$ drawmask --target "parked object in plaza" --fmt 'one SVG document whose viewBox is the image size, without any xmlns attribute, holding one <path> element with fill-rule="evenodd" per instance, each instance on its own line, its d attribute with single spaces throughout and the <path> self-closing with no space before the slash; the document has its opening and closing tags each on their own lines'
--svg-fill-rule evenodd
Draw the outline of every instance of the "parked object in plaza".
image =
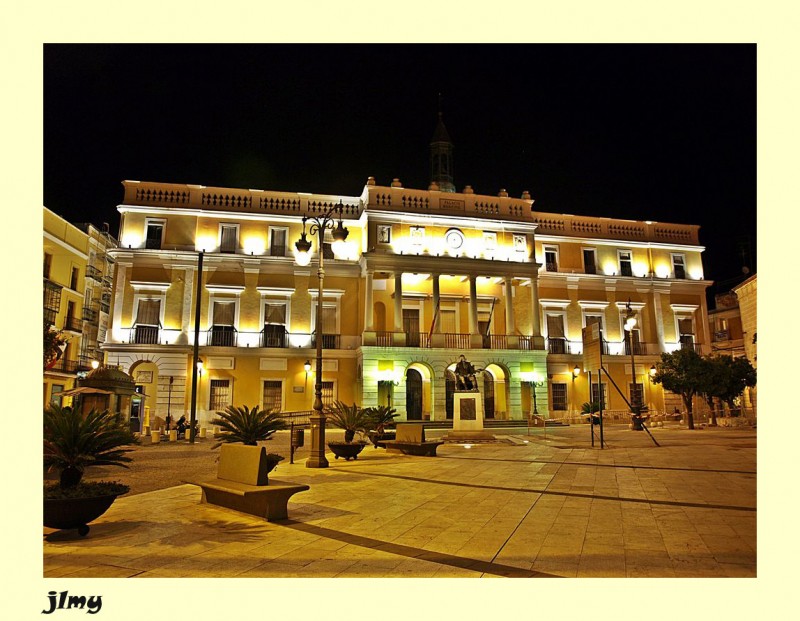
<svg viewBox="0 0 800 621">
<path fill-rule="evenodd" d="M 362 408 L 355 403 L 351 406 L 337 400 L 326 412 L 326 419 L 334 426 L 345 431 L 344 442 L 330 441 L 326 443 L 337 459 L 342 456 L 346 460 L 355 459 L 367 443 L 362 439 L 373 423 L 371 410 Z M 356 434 L 360 435 L 359 440 L 354 442 Z"/>
<path fill-rule="evenodd" d="M 269 484 L 268 475 L 275 465 L 264 447 L 245 445 L 226 444 L 221 447 L 217 478 L 185 482 L 200 486 L 202 490 L 201 503 L 209 503 L 265 518 L 269 521 L 288 519 L 287 503 L 290 497 L 297 492 L 309 490 L 309 486 L 284 483 L 276 480 Z"/>
<path fill-rule="evenodd" d="M 420 423 L 403 423 L 398 425 L 397 430 L 397 435 L 395 440 L 388 440 L 384 442 L 385 446 L 389 452 L 399 452 L 410 455 L 425 456 L 436 456 L 436 448 L 444 442 L 441 441 L 425 441 L 424 425 Z"/>
<path fill-rule="evenodd" d="M 111 505 L 116 497 L 127 492 L 130 488 L 119 483 L 107 482 L 81 483 L 86 467 L 111 465 L 125 467 L 132 459 L 124 454 L 131 450 L 123 447 L 139 442 L 126 426 L 120 424 L 116 415 L 107 411 L 100 412 L 92 410 L 84 414 L 72 408 L 53 405 L 44 412 L 44 466 L 50 471 L 55 470 L 59 472 L 59 484 L 44 487 L 44 525 L 50 528 L 76 528 L 83 537 L 89 532 L 88 523 L 103 514 Z"/>
</svg>

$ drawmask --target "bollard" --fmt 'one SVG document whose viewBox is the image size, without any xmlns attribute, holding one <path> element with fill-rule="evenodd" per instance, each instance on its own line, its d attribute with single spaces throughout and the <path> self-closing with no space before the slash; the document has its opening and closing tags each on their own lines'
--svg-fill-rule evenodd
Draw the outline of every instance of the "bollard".
<svg viewBox="0 0 800 621">
<path fill-rule="evenodd" d="M 169 441 L 172 442 L 176 442 L 178 434 L 177 430 L 170 430 L 169 433 Z"/>
<path fill-rule="evenodd" d="M 160 442 L 160 432 L 157 430 L 155 430 L 151 432 L 151 441 L 154 445 L 155 444 Z"/>
<path fill-rule="evenodd" d="M 206 438 L 207 431 L 205 427 L 201 427 L 200 429 L 199 436 L 201 438 Z"/>
</svg>

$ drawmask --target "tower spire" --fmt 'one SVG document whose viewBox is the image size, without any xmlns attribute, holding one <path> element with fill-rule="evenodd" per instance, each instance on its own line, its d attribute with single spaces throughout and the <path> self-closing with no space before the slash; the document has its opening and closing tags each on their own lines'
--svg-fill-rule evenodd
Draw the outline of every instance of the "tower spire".
<svg viewBox="0 0 800 621">
<path fill-rule="evenodd" d="M 438 118 L 436 127 L 430 143 L 430 166 L 431 184 L 436 184 L 442 192 L 455 192 L 455 187 L 453 181 L 453 145 L 443 121 L 442 104 L 442 94 L 438 93 Z"/>
</svg>

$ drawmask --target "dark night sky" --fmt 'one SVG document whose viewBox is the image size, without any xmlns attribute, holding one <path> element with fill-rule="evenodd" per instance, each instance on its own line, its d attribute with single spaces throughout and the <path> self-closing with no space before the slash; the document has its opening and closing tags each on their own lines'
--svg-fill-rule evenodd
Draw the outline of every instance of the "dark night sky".
<svg viewBox="0 0 800 621">
<path fill-rule="evenodd" d="M 171 45 L 49 45 L 44 48 L 44 205 L 71 221 L 109 222 L 116 234 L 123 179 L 357 195 L 370 175 L 384 186 L 397 176 L 405 187 L 426 189 L 428 182 L 428 144 L 435 125 L 438 93 L 442 93 L 445 122 L 455 146 L 455 181 L 458 190 L 470 183 L 477 193 L 494 194 L 503 187 L 514 197 L 529 189 L 538 211 L 700 224 L 707 279 L 726 281 L 741 275 L 741 242 L 749 242 L 750 268 L 756 269 L 756 45 Z"/>
</svg>

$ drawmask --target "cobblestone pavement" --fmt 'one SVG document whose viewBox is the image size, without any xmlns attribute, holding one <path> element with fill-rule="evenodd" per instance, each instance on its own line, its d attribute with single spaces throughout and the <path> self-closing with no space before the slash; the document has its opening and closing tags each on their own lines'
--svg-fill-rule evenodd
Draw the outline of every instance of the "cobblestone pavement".
<svg viewBox="0 0 800 621">
<path fill-rule="evenodd" d="M 270 478 L 311 486 L 289 502 L 289 520 L 274 523 L 199 502 L 200 488 L 179 483 L 182 479 L 215 474 L 214 440 L 136 447 L 131 470 L 104 468 L 92 478 L 112 478 L 128 483 L 132 489 L 91 525 L 90 535 L 81 540 L 74 531 L 44 530 L 44 577 L 747 577 L 756 575 L 756 431 L 751 429 L 653 429 L 659 448 L 645 434 L 616 426 L 606 429 L 607 448 L 590 447 L 588 425 L 526 432 L 506 429 L 500 443 L 471 445 L 444 444 L 435 458 L 403 456 L 367 446 L 357 461 L 330 460 L 329 469 L 306 469 L 307 448 L 300 449 L 290 465 L 287 432 L 281 432 L 266 444 L 269 450 L 287 456 Z M 430 437 L 447 433 L 431 430 Z"/>
</svg>

